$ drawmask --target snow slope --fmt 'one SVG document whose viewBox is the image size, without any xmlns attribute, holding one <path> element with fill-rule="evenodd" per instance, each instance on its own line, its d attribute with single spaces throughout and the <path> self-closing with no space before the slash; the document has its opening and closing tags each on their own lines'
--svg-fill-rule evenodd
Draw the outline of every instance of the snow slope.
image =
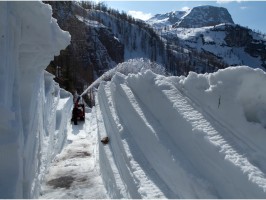
<svg viewBox="0 0 266 200">
<path fill-rule="evenodd" d="M 72 102 L 72 95 L 64 90 L 60 89 L 58 84 L 53 81 L 53 76 L 44 70 L 55 56 L 70 43 L 70 35 L 60 29 L 55 19 L 52 18 L 52 12 L 51 7 L 40 2 L 6 2 L 2 1 L 0 5 L 0 87 L 1 94 L 0 103 L 0 111 L 2 114 L 0 118 L 0 198 L 29 198 L 38 197 L 40 182 L 47 167 L 52 159 L 62 148 L 66 139 L 65 126 L 71 112 Z"/>
<path fill-rule="evenodd" d="M 107 135 L 111 139 L 108 145 L 99 144 L 99 160 L 102 177 L 109 196 L 113 198 L 266 198 L 266 148 L 265 144 L 266 138 L 266 102 L 265 94 L 266 74 L 262 70 L 243 67 L 228 68 L 212 74 L 197 74 L 192 72 L 186 77 L 167 77 L 155 74 L 149 70 L 136 74 L 123 75 L 118 73 L 108 82 L 102 82 L 99 87 L 96 100 L 97 123 L 99 139 Z"/>
<path fill-rule="evenodd" d="M 191 10 L 187 10 L 189 11 L 174 11 L 169 13 L 163 14 L 158 14 L 147 20 L 145 21 L 152 26 L 157 29 L 162 29 L 166 27 L 169 27 L 173 25 L 177 22 L 182 20 L 182 18 L 188 14 Z"/>
<path fill-rule="evenodd" d="M 224 62 L 231 66 L 241 65 L 245 65 L 249 66 L 253 68 L 259 68 L 264 69 L 260 54 L 256 57 L 252 55 L 246 51 L 248 43 L 244 42 L 245 45 L 235 46 L 230 46 L 226 41 L 227 36 L 228 34 L 226 30 L 229 26 L 233 29 L 235 25 L 219 24 L 221 25 L 212 26 L 197 28 L 174 28 L 166 31 L 162 30 L 162 35 L 167 38 L 171 38 L 175 40 L 179 39 L 179 43 L 183 46 L 197 50 L 199 52 L 205 52 L 210 53 L 221 59 Z M 250 31 L 249 33 L 252 38 L 252 43 L 255 43 L 257 37 L 257 42 L 262 45 L 266 44 L 265 38 L 261 34 L 255 33 Z"/>
</svg>

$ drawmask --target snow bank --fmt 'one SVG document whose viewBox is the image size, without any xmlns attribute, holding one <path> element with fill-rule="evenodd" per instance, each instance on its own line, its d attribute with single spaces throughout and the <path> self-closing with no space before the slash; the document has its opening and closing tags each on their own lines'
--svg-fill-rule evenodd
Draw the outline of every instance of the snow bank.
<svg viewBox="0 0 266 200">
<path fill-rule="evenodd" d="M 226 117 L 223 119 L 231 123 L 238 120 L 237 124 L 241 124 L 241 128 L 247 124 L 246 121 L 258 123 L 265 127 L 265 122 L 266 100 L 266 89 L 263 84 L 266 84 L 266 76 L 265 72 L 259 69 L 252 69 L 246 66 L 239 67 L 231 67 L 224 70 L 220 70 L 217 73 L 200 75 L 192 72 L 186 77 L 180 77 L 179 86 L 194 99 L 198 101 L 217 115 Z M 176 78 L 170 78 L 173 80 Z"/>
<path fill-rule="evenodd" d="M 60 89 L 58 85 L 53 82 L 51 75 L 43 71 L 56 54 L 57 56 L 60 50 L 65 48 L 70 42 L 70 35 L 60 29 L 52 15 L 51 7 L 40 2 L 0 2 L 0 53 L 1 57 L 0 68 L 0 88 L 2 95 L 0 101 L 0 110 L 2 114 L 0 118 L 0 198 L 28 198 L 37 197 L 39 188 L 39 183 L 42 178 L 43 173 L 47 165 L 55 153 L 59 151 L 62 146 L 65 137 L 63 128 L 59 128 L 57 134 L 55 131 L 57 124 L 62 124 L 59 126 L 65 126 L 68 115 L 71 108 L 72 98 L 70 94 Z M 61 112 L 61 120 L 55 121 L 57 112 Z M 56 109 L 59 105 L 61 109 Z"/>
<path fill-rule="evenodd" d="M 100 167 L 104 182 L 110 197 L 115 198 L 266 198 L 266 150 L 265 143 L 266 139 L 265 128 L 265 92 L 266 74 L 261 70 L 256 70 L 243 66 L 242 67 L 230 68 L 211 74 L 201 74 L 191 73 L 186 77 L 167 77 L 155 74 L 149 71 L 126 76 L 118 73 L 108 82 L 100 83 L 96 100 L 98 131 L 99 138 L 109 135 L 110 141 L 107 145 L 99 144 Z"/>
</svg>

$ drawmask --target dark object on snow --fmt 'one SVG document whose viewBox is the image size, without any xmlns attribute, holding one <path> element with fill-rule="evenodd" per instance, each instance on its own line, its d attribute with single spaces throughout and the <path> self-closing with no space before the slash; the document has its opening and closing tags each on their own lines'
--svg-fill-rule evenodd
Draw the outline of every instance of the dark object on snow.
<svg viewBox="0 0 266 200">
<path fill-rule="evenodd" d="M 56 188 L 64 188 L 68 189 L 70 188 L 72 183 L 73 183 L 74 179 L 72 176 L 64 176 L 54 179 L 51 180 L 47 182 L 47 184 L 53 186 L 54 190 Z"/>
<path fill-rule="evenodd" d="M 72 113 L 72 117 L 71 121 L 73 121 L 75 126 L 76 124 L 77 126 L 77 122 L 78 120 L 83 121 L 85 120 L 85 107 L 84 102 L 80 103 L 80 96 L 79 96 L 74 104 L 74 107 Z"/>
<path fill-rule="evenodd" d="M 105 137 L 101 139 L 101 142 L 104 144 L 108 144 L 109 140 L 109 137 Z"/>
<path fill-rule="evenodd" d="M 78 113 L 78 109 L 75 105 L 72 112 L 72 121 L 74 121 L 74 125 L 77 125 L 77 119 Z"/>
</svg>

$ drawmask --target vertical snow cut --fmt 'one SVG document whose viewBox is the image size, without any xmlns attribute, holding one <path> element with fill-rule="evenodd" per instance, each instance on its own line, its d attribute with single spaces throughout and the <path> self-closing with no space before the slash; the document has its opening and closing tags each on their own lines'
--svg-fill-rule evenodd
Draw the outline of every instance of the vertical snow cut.
<svg viewBox="0 0 266 200">
<path fill-rule="evenodd" d="M 59 85 L 54 82 L 52 75 L 43 71 L 54 56 L 59 54 L 60 50 L 65 48 L 70 42 L 70 35 L 60 29 L 55 19 L 52 18 L 52 12 L 51 7 L 41 2 L 0 2 L 0 89 L 2 94 L 0 101 L 0 110 L 2 114 L 0 118 L 0 198 L 35 198 L 38 196 L 39 186 L 45 169 L 56 152 L 60 151 L 64 143 L 65 135 L 63 128 L 56 130 L 55 118 L 57 112 L 61 112 L 62 117 L 60 121 L 56 123 L 61 123 L 60 127 L 65 127 L 71 108 L 72 98 L 71 94 L 59 88 Z"/>
</svg>

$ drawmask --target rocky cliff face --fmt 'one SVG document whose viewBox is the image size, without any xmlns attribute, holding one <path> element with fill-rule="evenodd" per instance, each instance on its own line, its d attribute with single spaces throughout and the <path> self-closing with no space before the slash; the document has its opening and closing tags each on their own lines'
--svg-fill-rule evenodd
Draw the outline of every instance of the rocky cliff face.
<svg viewBox="0 0 266 200">
<path fill-rule="evenodd" d="M 221 7 L 207 6 L 198 6 L 200 7 L 195 7 L 187 11 L 179 11 L 171 12 L 164 14 L 158 14 L 146 21 L 146 22 L 154 27 L 159 28 L 163 28 L 169 26 L 173 26 L 173 28 L 183 27 L 184 28 L 193 28 L 217 25 L 223 23 L 229 23 L 234 24 L 234 23 L 231 16 L 226 8 Z"/>
<path fill-rule="evenodd" d="M 226 8 L 221 7 L 207 6 L 200 6 L 194 8 L 178 22 L 172 27 L 195 28 L 196 28 L 208 26 L 214 26 L 223 23 L 229 23 L 233 24 L 234 23 L 231 16 Z"/>
</svg>

